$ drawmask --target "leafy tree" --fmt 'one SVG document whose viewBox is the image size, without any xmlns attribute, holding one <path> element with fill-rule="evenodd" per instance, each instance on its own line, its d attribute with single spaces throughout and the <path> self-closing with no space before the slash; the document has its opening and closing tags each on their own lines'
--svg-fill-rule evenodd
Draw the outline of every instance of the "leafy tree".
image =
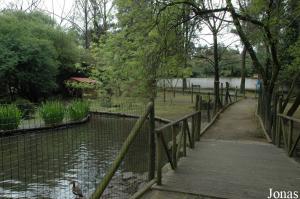
<svg viewBox="0 0 300 199">
<path fill-rule="evenodd" d="M 115 2 L 118 10 L 118 26 L 117 31 L 109 33 L 95 46 L 92 51 L 96 61 L 96 74 L 102 83 L 108 94 L 111 94 L 112 90 L 117 90 L 132 94 L 139 94 L 149 96 L 153 96 L 156 94 L 148 91 L 155 91 L 155 84 L 154 80 L 163 77 L 184 77 L 191 73 L 190 68 L 184 68 L 184 53 L 181 47 L 184 40 L 182 27 L 176 25 L 182 17 L 179 13 L 180 7 L 169 9 L 157 17 L 156 4 L 152 1 L 141 1 L 137 2 L 132 0 L 119 0 Z"/>
<path fill-rule="evenodd" d="M 45 97 L 52 93 L 58 86 L 57 82 L 61 82 L 64 77 L 63 73 L 71 69 L 73 64 L 77 61 L 76 58 L 78 54 L 76 43 L 71 34 L 67 33 L 63 30 L 55 25 L 51 18 L 39 12 L 26 13 L 19 11 L 4 11 L 0 13 L 0 76 L 10 91 L 13 100 L 15 89 L 19 95 L 32 101 L 38 101 L 41 97 Z"/>
</svg>

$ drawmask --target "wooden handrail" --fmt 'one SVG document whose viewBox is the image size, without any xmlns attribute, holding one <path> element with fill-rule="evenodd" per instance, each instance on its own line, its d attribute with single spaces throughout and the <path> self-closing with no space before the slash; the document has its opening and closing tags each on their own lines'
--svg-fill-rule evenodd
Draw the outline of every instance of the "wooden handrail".
<svg viewBox="0 0 300 199">
<path fill-rule="evenodd" d="M 151 102 L 147 105 L 145 113 L 138 119 L 127 138 L 123 144 L 120 151 L 115 159 L 112 164 L 112 165 L 97 188 L 96 189 L 96 190 L 91 197 L 91 199 L 99 199 L 102 194 L 120 165 L 122 161 L 127 153 L 131 144 L 132 144 L 136 136 L 142 127 L 148 116 L 152 110 L 154 106 L 153 102 Z"/>
<path fill-rule="evenodd" d="M 282 114 L 277 114 L 278 116 L 283 118 L 289 120 L 299 123 L 300 123 L 300 119 L 299 119 L 289 116 Z"/>
<path fill-rule="evenodd" d="M 154 130 L 158 133 L 161 132 L 165 129 L 170 127 L 176 125 L 181 122 L 198 114 L 202 111 L 195 111 L 195 112 L 188 114 L 180 118 L 165 125 Z"/>
</svg>

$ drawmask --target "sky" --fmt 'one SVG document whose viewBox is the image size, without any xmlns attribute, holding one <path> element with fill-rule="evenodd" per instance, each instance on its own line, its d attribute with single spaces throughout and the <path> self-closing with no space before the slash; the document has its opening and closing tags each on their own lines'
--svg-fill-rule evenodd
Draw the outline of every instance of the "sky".
<svg viewBox="0 0 300 199">
<path fill-rule="evenodd" d="M 27 9 L 31 2 L 35 1 L 39 2 L 37 6 L 39 9 L 51 15 L 56 19 L 59 24 L 60 22 L 62 26 L 67 26 L 70 24 L 66 20 L 62 21 L 59 16 L 65 17 L 69 16 L 73 13 L 74 9 L 75 0 L 0 0 L 0 9 L 9 6 L 10 4 L 14 4 L 18 5 L 19 10 L 22 7 L 23 10 Z M 219 42 L 224 44 L 225 46 L 229 46 L 232 48 L 241 50 L 241 45 L 239 37 L 229 32 L 233 26 L 232 25 L 228 28 L 224 28 L 221 32 L 218 38 Z M 201 45 L 206 45 L 211 46 L 213 42 L 213 38 L 209 29 L 207 26 L 204 26 L 202 32 L 197 34 L 199 38 L 195 42 Z M 215 0 L 216 5 L 221 0 Z M 227 13 L 226 19 L 230 19 L 230 17 Z"/>
</svg>

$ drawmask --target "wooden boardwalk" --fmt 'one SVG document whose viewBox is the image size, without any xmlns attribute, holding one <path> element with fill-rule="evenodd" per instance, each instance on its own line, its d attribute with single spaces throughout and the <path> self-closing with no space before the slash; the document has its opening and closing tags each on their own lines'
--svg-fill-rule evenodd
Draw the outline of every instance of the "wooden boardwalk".
<svg viewBox="0 0 300 199">
<path fill-rule="evenodd" d="M 162 186 L 154 186 L 151 191 L 145 194 L 142 198 L 147 199 L 160 199 L 164 198 L 175 199 L 184 198 L 188 199 L 215 198 L 233 198 L 240 199 L 255 198 L 260 199 L 269 197 L 270 188 L 280 191 L 298 191 L 300 194 L 300 164 L 291 158 L 288 157 L 284 151 L 271 144 L 265 142 L 261 135 L 254 115 L 255 101 L 251 100 L 242 100 L 225 111 L 214 125 L 206 133 L 201 140 L 196 145 L 195 149 L 188 151 L 188 155 L 179 161 L 178 167 L 175 171 L 171 170 L 163 174 Z"/>
</svg>

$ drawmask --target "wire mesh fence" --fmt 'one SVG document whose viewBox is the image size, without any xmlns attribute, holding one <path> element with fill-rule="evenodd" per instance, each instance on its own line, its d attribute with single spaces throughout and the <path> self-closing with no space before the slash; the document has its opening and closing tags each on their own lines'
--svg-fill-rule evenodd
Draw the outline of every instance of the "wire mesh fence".
<svg viewBox="0 0 300 199">
<path fill-rule="evenodd" d="M 79 186 L 85 198 L 88 198 L 93 192 L 103 177 L 137 119 L 135 116 L 129 117 L 119 114 L 104 114 L 101 112 L 92 112 L 88 120 L 82 123 L 74 124 L 67 123 L 68 118 L 64 118 L 64 126 L 52 126 L 46 129 L 41 129 L 45 124 L 35 118 L 25 122 L 31 122 L 30 127 L 34 127 L 24 132 L 23 130 L 28 128 L 21 125 L 12 129 L 15 131 L 7 134 L 3 129 L 0 132 L 0 198 L 77 198 L 72 192 L 72 181 L 76 182 L 76 187 Z M 148 128 L 146 123 L 141 130 L 133 145 L 118 171 L 118 175 L 115 180 L 111 183 L 110 188 L 106 191 L 105 198 L 127 198 L 128 195 L 135 192 L 140 184 L 144 182 L 147 169 L 147 158 Z M 138 116 L 140 112 L 143 112 L 143 106 L 139 105 L 133 111 L 132 106 L 119 107 L 125 113 L 134 113 Z M 109 190 L 120 190 L 116 193 Z"/>
<path fill-rule="evenodd" d="M 98 100 L 90 101 L 90 112 L 89 117 L 84 117 L 79 120 L 74 121 L 68 112 L 69 108 L 69 102 L 63 103 L 63 107 L 58 108 L 66 110 L 60 120 L 50 124 L 46 122 L 40 112 L 41 105 L 17 105 L 20 114 L 18 124 L 8 129 L 4 127 L 7 122 L 0 120 L 0 158 L 0 198 L 76 198 L 73 192 L 74 188 L 80 188 L 84 197 L 89 198 L 94 192 L 108 170 L 138 118 L 145 110 L 147 100 L 139 98 L 116 98 L 108 105 L 104 105 Z M 148 181 L 149 159 L 149 125 L 146 121 L 142 127 L 117 171 L 104 192 L 101 198 L 127 198 L 143 186 Z M 155 116 L 174 120 L 194 111 L 196 106 L 191 101 L 191 95 L 184 93 L 178 94 L 174 97 L 171 93 L 167 101 L 163 99 L 162 93 L 158 93 L 155 103 Z M 203 95 L 202 108 L 202 129 L 208 123 L 213 116 L 213 96 Z M 166 130 L 164 134 L 167 144 L 172 140 L 171 130 Z M 156 121 L 156 127 L 163 125 L 166 122 Z M 167 162 L 168 158 L 165 154 L 162 161 Z"/>
</svg>

